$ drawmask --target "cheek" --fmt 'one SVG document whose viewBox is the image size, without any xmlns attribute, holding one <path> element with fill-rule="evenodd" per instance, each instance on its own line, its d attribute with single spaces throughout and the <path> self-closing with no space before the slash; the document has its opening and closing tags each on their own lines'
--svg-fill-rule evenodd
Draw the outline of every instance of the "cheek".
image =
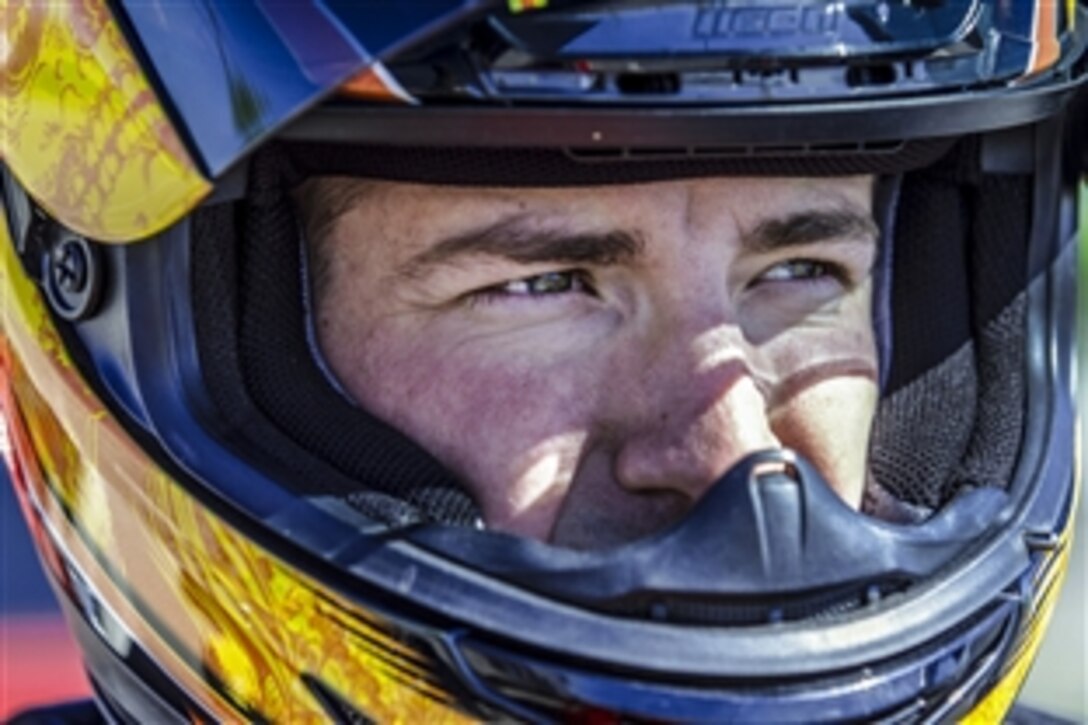
<svg viewBox="0 0 1088 725">
<path fill-rule="evenodd" d="M 869 437 L 878 397 L 877 376 L 878 367 L 873 334 L 869 326 L 866 312 L 840 318 L 838 325 L 825 327 L 817 325 L 797 329 L 767 347 L 763 357 L 769 368 L 769 416 L 772 429 L 783 445 L 796 449 L 814 463 L 845 502 L 857 509 L 860 504 L 866 478 Z"/>
<path fill-rule="evenodd" d="M 770 419 L 772 429 L 783 445 L 798 450 L 816 466 L 843 500 L 854 509 L 859 508 L 865 485 L 870 428 L 877 400 L 877 386 L 872 380 L 862 377 L 839 377 L 825 379 L 797 392 L 772 413 Z"/>
<path fill-rule="evenodd" d="M 869 376 L 876 381 L 878 365 L 872 321 L 870 296 L 863 290 L 842 300 L 834 309 L 803 318 L 758 346 L 759 363 L 767 377 L 786 392 L 778 391 L 778 396 L 787 394 L 799 385 L 803 386 L 814 380 L 830 377 L 851 376 Z"/>
<path fill-rule="evenodd" d="M 545 539 L 558 506 L 576 470 L 595 406 L 592 372 L 564 366 L 550 367 L 516 355 L 494 353 L 422 329 L 411 334 L 380 330 L 370 336 L 349 389 L 364 408 L 398 428 L 432 454 L 464 482 L 491 527 Z"/>
</svg>

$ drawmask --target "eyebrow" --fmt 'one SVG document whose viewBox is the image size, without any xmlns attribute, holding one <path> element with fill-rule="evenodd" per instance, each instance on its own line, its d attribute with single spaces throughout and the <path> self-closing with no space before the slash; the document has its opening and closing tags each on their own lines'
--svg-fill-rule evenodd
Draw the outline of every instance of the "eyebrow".
<svg viewBox="0 0 1088 725">
<path fill-rule="evenodd" d="M 433 246 L 409 259 L 398 268 L 399 274 L 406 277 L 415 277 L 458 258 L 477 255 L 497 257 L 521 264 L 546 263 L 604 266 L 635 263 L 644 253 L 645 241 L 637 233 L 621 229 L 599 232 L 569 232 L 558 229 L 534 229 L 527 214 L 514 214 L 489 225 L 444 238 Z M 785 217 L 764 220 L 742 236 L 741 245 L 748 251 L 766 253 L 785 248 L 839 239 L 852 239 L 871 244 L 880 233 L 870 215 L 851 208 L 806 210 Z"/>
<path fill-rule="evenodd" d="M 447 263 L 456 258 L 473 255 L 483 255 L 497 257 L 521 264 L 548 263 L 607 266 L 634 262 L 642 255 L 645 244 L 641 237 L 635 233 L 620 229 L 603 232 L 569 232 L 561 230 L 533 228 L 527 215 L 516 214 L 489 225 L 443 239 L 430 248 L 406 261 L 399 270 L 403 276 L 416 276 L 428 269 Z"/>
<path fill-rule="evenodd" d="M 772 252 L 786 248 L 834 240 L 853 240 L 873 244 L 879 235 L 879 230 L 871 215 L 850 207 L 833 209 L 818 209 L 801 211 L 782 218 L 764 219 L 742 237 L 742 246 L 752 252 Z"/>
</svg>

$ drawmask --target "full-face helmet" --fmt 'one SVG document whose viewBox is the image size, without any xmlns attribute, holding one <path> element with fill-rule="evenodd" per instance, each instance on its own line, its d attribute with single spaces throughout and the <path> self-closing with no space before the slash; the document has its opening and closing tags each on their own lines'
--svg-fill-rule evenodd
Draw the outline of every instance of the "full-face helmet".
<svg viewBox="0 0 1088 725">
<path fill-rule="evenodd" d="M 43 561 L 79 642 L 102 709 L 117 719 L 413 721 L 510 718 L 529 721 L 933 721 L 966 716 L 990 722 L 1008 709 L 1032 660 L 1063 577 L 1076 492 L 1072 382 L 1076 178 L 1066 148 L 1065 110 L 1082 77 L 1088 13 L 1075 1 L 913 0 L 777 3 L 756 0 L 502 0 L 145 2 L 14 3 L 1 11 L 3 206 L 0 252 L 0 400 L 9 439 L 8 466 Z M 827 178 L 871 174 L 880 245 L 872 301 L 881 393 L 868 443 L 869 473 L 859 511 L 842 503 L 805 455 L 773 447 L 742 458 L 672 526 L 615 546 L 583 551 L 492 530 L 463 482 L 418 442 L 338 390 L 315 342 L 299 191 L 313 178 L 346 177 L 468 188 L 582 188 L 736 176 Z"/>
</svg>

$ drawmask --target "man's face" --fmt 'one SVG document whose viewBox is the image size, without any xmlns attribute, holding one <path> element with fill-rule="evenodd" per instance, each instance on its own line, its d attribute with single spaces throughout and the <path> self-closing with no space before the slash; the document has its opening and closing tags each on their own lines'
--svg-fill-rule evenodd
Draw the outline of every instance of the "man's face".
<svg viewBox="0 0 1088 725">
<path fill-rule="evenodd" d="M 876 398 L 876 358 L 872 328 L 870 271 L 876 252 L 869 177 L 829 180 L 722 178 L 609 187 L 554 189 L 474 189 L 329 179 L 318 182 L 308 198 L 349 194 L 349 205 L 321 238 L 315 312 L 319 342 L 333 372 L 359 404 L 413 438 L 457 474 L 481 507 L 488 527 L 575 547 L 596 548 L 631 540 L 677 520 L 723 473 L 751 451 L 790 446 L 813 461 L 849 505 L 859 505 L 866 474 L 866 450 Z"/>
</svg>

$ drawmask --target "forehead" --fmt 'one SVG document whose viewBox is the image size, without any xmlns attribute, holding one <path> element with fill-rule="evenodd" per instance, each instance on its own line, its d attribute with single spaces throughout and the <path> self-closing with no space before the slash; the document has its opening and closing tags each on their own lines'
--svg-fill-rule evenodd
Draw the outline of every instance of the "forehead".
<svg viewBox="0 0 1088 725">
<path fill-rule="evenodd" d="M 766 219 L 812 208 L 845 207 L 864 212 L 870 210 L 873 178 L 869 176 L 827 178 L 762 177 L 722 177 L 637 184 L 587 187 L 533 188 L 462 187 L 336 178 L 322 179 L 307 197 L 306 204 L 329 207 L 328 213 L 365 222 L 368 227 L 400 228 L 415 235 L 436 226 L 452 232 L 519 213 L 535 221 L 596 226 L 653 226 L 679 213 L 689 221 L 726 214 L 742 227 Z"/>
<path fill-rule="evenodd" d="M 307 238 L 316 244 L 315 267 L 318 279 L 325 279 L 331 267 L 356 270 L 417 270 L 420 258 L 430 260 L 441 251 L 445 266 L 484 258 L 507 257 L 527 240 L 566 240 L 565 249 L 574 241 L 621 236 L 637 242 L 640 253 L 629 258 L 655 264 L 673 258 L 677 251 L 698 240 L 713 241 L 713 247 L 735 254 L 757 249 L 747 241 L 761 239 L 761 230 L 830 229 L 826 221 L 810 224 L 826 215 L 851 219 L 850 228 L 859 229 L 872 217 L 873 176 L 822 178 L 777 178 L 727 177 L 642 184 L 571 188 L 474 188 L 351 179 L 326 178 L 310 185 L 303 196 L 303 218 Z M 535 258 L 566 259 L 570 256 L 535 252 Z M 579 241 L 580 257 L 591 247 Z M 464 242 L 483 237 L 488 244 Z M 460 251 L 456 255 L 444 253 L 453 247 Z"/>
</svg>

